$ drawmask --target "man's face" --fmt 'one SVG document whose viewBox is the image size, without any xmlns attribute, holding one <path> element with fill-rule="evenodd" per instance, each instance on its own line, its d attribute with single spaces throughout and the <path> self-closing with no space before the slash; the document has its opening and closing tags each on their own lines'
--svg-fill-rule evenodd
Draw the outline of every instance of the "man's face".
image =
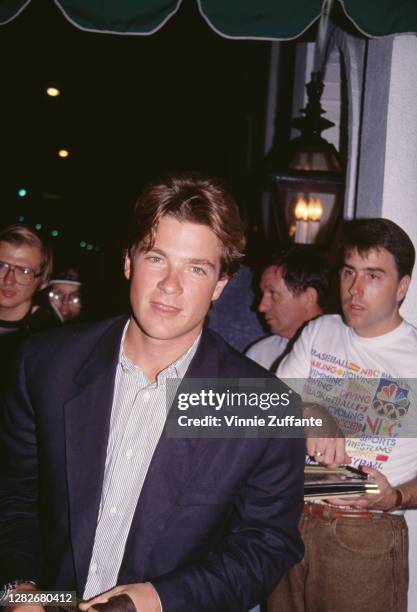
<svg viewBox="0 0 417 612">
<path fill-rule="evenodd" d="M 49 301 L 60 313 L 64 321 L 74 320 L 80 316 L 82 304 L 79 286 L 67 283 L 55 283 L 51 286 L 51 290 L 49 294 Z"/>
<path fill-rule="evenodd" d="M 271 266 L 265 270 L 262 276 L 260 286 L 262 298 L 257 310 L 265 314 L 265 320 L 273 334 L 278 334 L 288 339 L 292 338 L 302 324 L 306 321 L 305 292 L 295 295 L 287 286 L 283 278 L 283 272 L 282 267 Z"/>
<path fill-rule="evenodd" d="M 399 279 L 393 255 L 384 248 L 370 250 L 362 255 L 355 249 L 346 255 L 340 275 L 340 290 L 342 307 L 346 323 L 354 329 L 360 336 L 373 337 L 387 333 L 399 325 L 401 319 L 398 312 L 400 302 L 405 297 L 410 281 L 409 275 Z"/>
<path fill-rule="evenodd" d="M 159 222 L 153 248 L 149 251 L 141 251 L 139 247 L 133 256 L 125 256 L 125 276 L 130 279 L 130 299 L 137 330 L 149 338 L 161 340 L 176 340 L 184 345 L 191 344 L 200 332 L 211 302 L 219 297 L 228 279 L 219 280 L 221 247 L 217 238 L 211 229 L 203 225 L 186 222 L 182 223 L 170 216 L 165 216 Z"/>
<path fill-rule="evenodd" d="M 39 287 L 41 279 L 36 278 L 31 285 L 22 285 L 16 282 L 15 274 L 13 270 L 9 270 L 5 277 L 0 279 L 0 318 L 11 321 L 17 321 L 24 317 L 31 308 L 33 296 Z M 36 247 L 25 244 L 18 245 L 2 241 L 0 243 L 0 261 L 13 265 L 30 268 L 39 274 L 41 268 L 41 264 L 42 258 L 40 250 Z"/>
</svg>

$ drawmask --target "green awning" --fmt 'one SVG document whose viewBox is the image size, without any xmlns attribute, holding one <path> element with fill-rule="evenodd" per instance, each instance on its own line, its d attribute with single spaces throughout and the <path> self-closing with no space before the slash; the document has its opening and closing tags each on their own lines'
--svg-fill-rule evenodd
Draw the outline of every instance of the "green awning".
<svg viewBox="0 0 417 612">
<path fill-rule="evenodd" d="M 345 0 L 340 3 L 344 6 L 345 13 L 363 33 L 369 36 L 376 37 L 407 33 L 411 33 L 415 34 L 417 31 L 417 0 Z"/>
<path fill-rule="evenodd" d="M 298 36 L 319 18 L 323 0 L 195 0 L 204 19 L 220 35 L 233 38 L 254 39 L 288 40 Z M 54 1 L 69 21 L 81 29 L 98 32 L 149 35 L 159 29 L 175 14 L 183 0 L 49 0 Z M 347 15 L 360 31 L 371 37 L 387 36 L 402 33 L 417 33 L 417 0 L 338 0 Z M 0 23 L 6 23 L 16 17 L 32 0 L 0 0 Z"/>
<path fill-rule="evenodd" d="M 0 0 L 0 24 L 5 24 L 12 20 L 19 15 L 30 2 L 32 0 Z"/>
<path fill-rule="evenodd" d="M 298 36 L 320 17 L 322 0 L 197 0 L 202 15 L 210 26 L 220 35 L 236 38 L 276 39 L 291 39 Z"/>
</svg>

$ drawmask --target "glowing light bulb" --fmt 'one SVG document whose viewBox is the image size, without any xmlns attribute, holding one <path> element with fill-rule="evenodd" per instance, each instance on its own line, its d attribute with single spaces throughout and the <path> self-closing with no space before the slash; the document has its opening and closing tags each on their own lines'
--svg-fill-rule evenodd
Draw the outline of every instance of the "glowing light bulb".
<svg viewBox="0 0 417 612">
<path fill-rule="evenodd" d="M 309 212 L 308 208 L 308 204 L 305 198 L 299 198 L 295 206 L 294 210 L 294 214 L 297 221 L 301 220 L 306 221 L 308 220 Z"/>
<path fill-rule="evenodd" d="M 46 90 L 47 95 L 51 97 L 55 97 L 59 96 L 61 92 L 60 91 L 58 88 L 54 87 L 48 87 Z"/>
</svg>

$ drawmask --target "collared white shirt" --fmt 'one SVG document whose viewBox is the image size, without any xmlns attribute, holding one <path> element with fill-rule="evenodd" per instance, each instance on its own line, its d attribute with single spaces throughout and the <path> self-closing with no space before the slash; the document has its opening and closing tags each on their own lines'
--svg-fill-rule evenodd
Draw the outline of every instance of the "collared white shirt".
<svg viewBox="0 0 417 612">
<path fill-rule="evenodd" d="M 189 349 L 173 363 L 158 374 L 155 382 L 150 382 L 143 370 L 132 362 L 125 354 L 123 348 L 128 322 L 125 327 L 121 343 L 117 368 L 103 483 L 94 544 L 83 598 L 88 599 L 115 586 L 122 561 L 126 543 L 133 517 L 149 466 L 164 426 L 167 414 L 166 397 L 166 379 L 171 378 L 183 378 L 196 351 L 201 334 Z"/>
</svg>

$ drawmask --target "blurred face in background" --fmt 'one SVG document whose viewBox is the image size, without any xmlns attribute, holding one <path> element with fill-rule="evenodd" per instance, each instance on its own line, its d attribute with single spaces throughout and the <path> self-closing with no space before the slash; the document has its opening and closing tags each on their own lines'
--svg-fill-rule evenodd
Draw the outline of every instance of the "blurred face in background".
<svg viewBox="0 0 417 612">
<path fill-rule="evenodd" d="M 54 283 L 51 287 L 49 293 L 49 300 L 51 304 L 58 312 L 64 322 L 74 320 L 80 317 L 82 306 L 80 290 L 80 285 L 72 284 L 62 282 L 64 283 Z"/>
</svg>

